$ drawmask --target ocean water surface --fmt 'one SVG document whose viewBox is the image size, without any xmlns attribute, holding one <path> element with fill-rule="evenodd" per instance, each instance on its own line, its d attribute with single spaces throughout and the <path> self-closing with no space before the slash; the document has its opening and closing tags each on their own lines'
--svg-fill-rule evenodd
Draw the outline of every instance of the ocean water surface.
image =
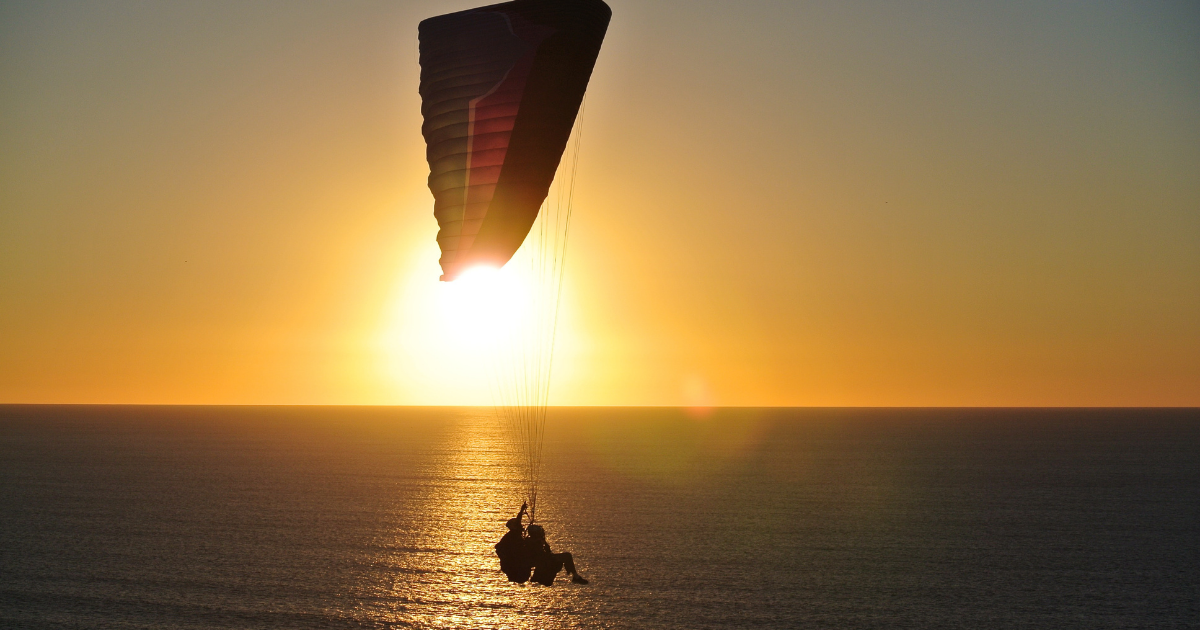
<svg viewBox="0 0 1200 630">
<path fill-rule="evenodd" d="M 703 413 L 667 408 L 551 409 L 539 516 L 556 551 L 571 551 L 591 585 L 517 586 L 505 581 L 492 550 L 521 501 L 506 435 L 488 409 L 413 408 L 0 406 L 0 628 L 1183 628 L 1200 626 L 1200 412 L 1193 410 L 938 410 L 719 409 Z"/>
</svg>

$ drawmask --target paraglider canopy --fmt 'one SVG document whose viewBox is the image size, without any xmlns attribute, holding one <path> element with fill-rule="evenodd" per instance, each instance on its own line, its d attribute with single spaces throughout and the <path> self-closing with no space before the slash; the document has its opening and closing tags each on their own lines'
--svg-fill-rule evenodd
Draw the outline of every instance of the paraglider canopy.
<svg viewBox="0 0 1200 630">
<path fill-rule="evenodd" d="M 500 267 L 512 257 L 527 235 L 548 192 L 571 133 L 612 12 L 602 0 L 517 0 L 430 18 L 419 24 L 423 128 L 430 170 L 429 187 L 435 199 L 434 212 L 440 228 L 437 238 L 441 251 L 442 281 L 454 280 L 466 269 L 480 265 Z"/>
</svg>

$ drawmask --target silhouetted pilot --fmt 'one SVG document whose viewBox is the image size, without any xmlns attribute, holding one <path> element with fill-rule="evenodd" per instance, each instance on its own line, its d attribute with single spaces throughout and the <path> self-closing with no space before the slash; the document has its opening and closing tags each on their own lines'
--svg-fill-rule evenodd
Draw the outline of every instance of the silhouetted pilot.
<svg viewBox="0 0 1200 630">
<path fill-rule="evenodd" d="M 496 552 L 500 560 L 501 569 L 511 582 L 524 583 L 529 580 L 533 564 L 529 561 L 522 523 L 522 519 L 527 509 L 527 504 L 523 504 L 517 516 L 507 521 L 508 531 L 495 546 Z"/>
<path fill-rule="evenodd" d="M 529 561 L 535 567 L 532 577 L 532 581 L 548 586 L 552 585 L 557 573 L 565 567 L 573 582 L 579 584 L 585 584 L 589 582 L 577 573 L 571 553 L 553 553 L 545 538 L 545 531 L 540 525 L 532 524 L 528 528 L 528 536 L 525 540 Z"/>
</svg>

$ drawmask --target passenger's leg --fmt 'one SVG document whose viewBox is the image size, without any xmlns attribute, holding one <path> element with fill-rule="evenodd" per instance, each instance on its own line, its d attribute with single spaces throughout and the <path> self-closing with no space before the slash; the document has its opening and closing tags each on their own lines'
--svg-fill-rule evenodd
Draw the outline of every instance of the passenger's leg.
<svg viewBox="0 0 1200 630">
<path fill-rule="evenodd" d="M 572 555 L 568 552 L 555 554 L 557 560 L 561 561 L 568 574 L 572 575 L 576 574 L 576 569 L 574 564 Z"/>
<path fill-rule="evenodd" d="M 586 584 L 589 582 L 581 576 L 577 571 L 573 561 L 573 556 L 569 553 L 555 554 L 562 562 L 564 567 L 571 576 L 572 582 L 580 584 Z"/>
</svg>

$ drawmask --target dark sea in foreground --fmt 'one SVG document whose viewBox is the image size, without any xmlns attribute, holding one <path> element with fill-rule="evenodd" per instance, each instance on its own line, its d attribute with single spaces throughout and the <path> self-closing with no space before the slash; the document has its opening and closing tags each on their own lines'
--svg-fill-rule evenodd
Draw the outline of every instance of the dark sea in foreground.
<svg viewBox="0 0 1200 630">
<path fill-rule="evenodd" d="M 517 586 L 506 582 L 491 549 L 520 502 L 502 429 L 487 410 L 413 408 L 0 406 L 0 628 L 24 628 L 1183 628 L 1200 626 L 1200 410 L 930 410 L 728 409 L 693 415 L 679 409 L 553 409 L 547 430 L 545 479 L 540 514 L 556 551 L 572 551 L 591 585 Z"/>
</svg>

